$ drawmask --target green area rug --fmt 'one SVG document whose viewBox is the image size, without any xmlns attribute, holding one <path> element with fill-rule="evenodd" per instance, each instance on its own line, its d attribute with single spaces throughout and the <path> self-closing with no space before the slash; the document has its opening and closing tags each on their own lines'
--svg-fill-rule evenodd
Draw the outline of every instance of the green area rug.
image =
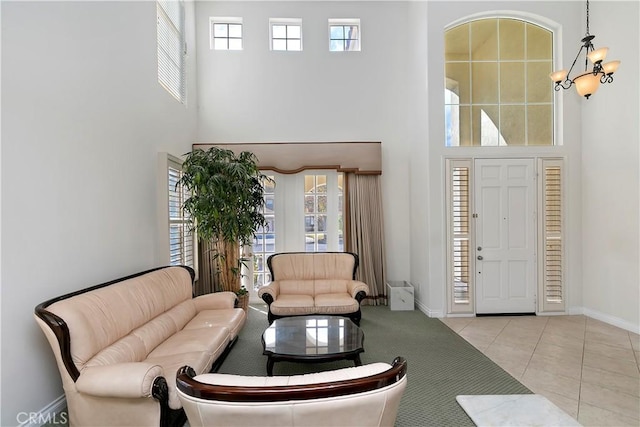
<svg viewBox="0 0 640 427">
<path fill-rule="evenodd" d="M 430 318 L 420 311 L 390 311 L 387 306 L 364 306 L 361 325 L 365 335 L 364 345 L 365 351 L 361 356 L 363 364 L 382 361 L 389 363 L 397 356 L 404 356 L 408 362 L 408 385 L 403 397 L 396 422 L 396 426 L 475 426 L 472 421 L 456 401 L 456 395 L 521 394 L 531 393 L 527 388 L 437 319 Z M 252 304 L 249 309 L 248 320 L 236 344 L 218 372 L 247 375 L 266 375 L 266 356 L 262 355 L 261 334 L 268 325 L 265 304 Z M 279 362 L 274 365 L 274 375 L 291 375 L 352 366 L 354 362 L 341 361 L 315 364 Z"/>
</svg>

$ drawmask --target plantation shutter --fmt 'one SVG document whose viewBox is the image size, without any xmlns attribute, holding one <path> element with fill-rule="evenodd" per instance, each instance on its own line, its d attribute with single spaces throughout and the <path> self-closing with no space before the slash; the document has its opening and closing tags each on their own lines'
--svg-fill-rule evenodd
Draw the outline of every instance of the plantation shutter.
<svg viewBox="0 0 640 427">
<path fill-rule="evenodd" d="M 542 177 L 541 188 L 541 199 L 543 215 L 541 217 L 542 243 L 541 241 L 542 265 L 541 279 L 542 283 L 542 298 L 541 311 L 545 312 L 556 311 L 564 311 L 565 307 L 564 299 L 564 261 L 562 185 L 562 161 L 554 159 L 542 159 L 540 168 Z"/>
<path fill-rule="evenodd" d="M 471 269 L 471 231 L 470 178 L 471 164 L 470 160 L 449 160 L 447 164 L 447 207 L 448 229 L 448 272 L 447 277 L 449 290 L 448 295 L 450 313 L 473 313 L 472 287 L 470 273 Z"/>
<path fill-rule="evenodd" d="M 157 45 L 158 67 L 158 80 L 162 86 L 178 100 L 183 103 L 186 101 L 186 86 L 185 59 L 186 53 L 185 30 L 184 6 L 182 1 L 157 1 Z"/>
<path fill-rule="evenodd" d="M 194 236 L 189 230 L 189 218 L 182 209 L 183 202 L 189 197 L 189 193 L 183 186 L 178 184 L 182 174 L 181 165 L 173 161 L 169 161 L 168 171 L 169 217 L 169 239 L 170 265 L 186 265 L 194 268 Z"/>
</svg>

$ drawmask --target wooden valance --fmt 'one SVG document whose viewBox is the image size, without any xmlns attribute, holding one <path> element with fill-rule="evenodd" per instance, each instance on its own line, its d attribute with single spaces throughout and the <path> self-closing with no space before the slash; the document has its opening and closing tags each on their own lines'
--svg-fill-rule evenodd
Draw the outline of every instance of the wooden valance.
<svg viewBox="0 0 640 427">
<path fill-rule="evenodd" d="M 369 174 L 378 175 L 382 173 L 381 149 L 381 142 L 266 142 L 262 143 L 194 143 L 192 148 L 206 150 L 213 146 L 229 149 L 237 153 L 244 151 L 251 151 L 258 157 L 260 170 L 272 170 L 279 173 L 291 174 L 310 169 L 335 169 L 342 172 L 352 172 L 358 174 Z"/>
</svg>

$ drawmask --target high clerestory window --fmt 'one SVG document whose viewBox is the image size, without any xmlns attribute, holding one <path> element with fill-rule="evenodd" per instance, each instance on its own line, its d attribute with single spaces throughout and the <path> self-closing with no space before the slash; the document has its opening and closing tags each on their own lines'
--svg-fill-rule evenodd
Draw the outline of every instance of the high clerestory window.
<svg viewBox="0 0 640 427">
<path fill-rule="evenodd" d="M 333 52 L 346 51 L 361 51 L 360 19 L 329 19 L 329 50 Z"/>
<path fill-rule="evenodd" d="M 243 50 L 243 25 L 242 18 L 232 17 L 210 17 L 210 49 L 217 50 Z"/>
<path fill-rule="evenodd" d="M 297 18 L 272 18 L 270 21 L 270 30 L 271 50 L 276 51 L 302 51 L 302 20 Z"/>
<path fill-rule="evenodd" d="M 445 106 L 446 146 L 476 146 L 553 145 L 553 109 L 553 90 L 548 76 L 552 69 L 553 41 L 552 32 L 535 24 L 512 18 L 488 18 L 470 21 L 448 29 L 445 33 Z"/>
</svg>

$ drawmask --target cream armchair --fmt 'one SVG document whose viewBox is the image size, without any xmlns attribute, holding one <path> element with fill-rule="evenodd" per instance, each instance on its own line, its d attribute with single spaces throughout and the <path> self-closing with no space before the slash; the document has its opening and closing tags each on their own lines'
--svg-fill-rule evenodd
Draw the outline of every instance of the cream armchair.
<svg viewBox="0 0 640 427">
<path fill-rule="evenodd" d="M 407 381 L 407 362 L 403 357 L 397 357 L 392 364 L 377 363 L 310 374 L 290 376 L 262 377 L 221 374 L 204 374 L 196 376 L 194 371 L 187 366 L 180 369 L 177 375 L 178 394 L 191 426 L 250 426 L 273 427 L 300 426 L 393 426 Z"/>
<path fill-rule="evenodd" d="M 318 314 L 347 316 L 359 325 L 361 317 L 360 304 L 369 292 L 368 284 L 354 279 L 360 261 L 356 254 L 348 252 L 317 252 L 311 253 L 292 252 L 272 254 L 267 260 L 272 281 L 259 289 L 258 294 L 269 306 L 268 317 L 269 323 L 280 317 Z"/>
</svg>

